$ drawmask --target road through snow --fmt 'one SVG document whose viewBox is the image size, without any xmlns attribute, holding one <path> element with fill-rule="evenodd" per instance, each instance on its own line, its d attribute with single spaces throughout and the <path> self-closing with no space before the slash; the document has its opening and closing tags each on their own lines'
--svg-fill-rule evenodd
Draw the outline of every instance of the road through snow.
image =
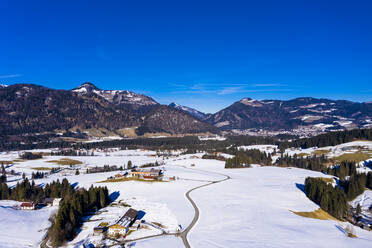
<svg viewBox="0 0 372 248">
<path fill-rule="evenodd" d="M 198 189 L 209 186 L 210 185 L 222 182 L 230 179 L 231 177 L 227 175 L 221 173 L 202 170 L 196 169 L 188 168 L 184 166 L 180 166 L 191 170 L 206 172 L 220 175 L 225 177 L 224 179 L 218 180 L 213 181 L 206 184 L 195 187 L 189 190 L 185 193 L 185 197 L 189 200 L 194 209 L 194 215 L 193 219 L 186 229 L 179 233 L 166 233 L 148 236 L 146 237 L 142 237 L 137 239 L 127 240 L 120 242 L 117 243 L 112 246 L 114 246 L 119 244 L 122 245 L 137 241 L 153 238 L 164 236 L 170 236 L 172 235 L 181 237 L 183 243 L 186 248 L 191 248 L 190 244 L 187 238 L 187 236 L 190 231 L 195 225 L 197 222 L 199 218 L 199 209 L 197 205 L 194 200 L 190 197 L 190 193 Z"/>
</svg>

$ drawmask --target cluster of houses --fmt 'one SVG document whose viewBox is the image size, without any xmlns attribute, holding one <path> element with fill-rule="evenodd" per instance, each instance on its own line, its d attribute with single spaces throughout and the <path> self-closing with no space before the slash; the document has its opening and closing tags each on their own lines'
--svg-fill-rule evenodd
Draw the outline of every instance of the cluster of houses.
<svg viewBox="0 0 372 248">
<path fill-rule="evenodd" d="M 162 180 L 163 178 L 164 173 L 163 170 L 159 169 L 152 168 L 150 169 L 139 169 L 135 168 L 137 169 L 133 169 L 129 172 L 125 172 L 121 174 L 119 173 L 112 177 L 107 178 L 110 179 L 115 179 L 128 178 L 132 178 L 148 180 Z"/>
<path fill-rule="evenodd" d="M 59 206 L 59 204 L 62 199 L 63 198 L 45 198 L 44 201 L 40 202 L 23 202 L 16 208 L 23 210 L 33 210 L 38 209 L 45 206 Z"/>
<path fill-rule="evenodd" d="M 107 232 L 107 235 L 113 237 L 125 237 L 130 230 L 137 230 L 140 226 L 140 221 L 138 218 L 138 211 L 134 209 L 130 208 L 115 224 L 108 226 L 101 225 L 94 228 L 94 234 L 97 235 Z"/>
</svg>

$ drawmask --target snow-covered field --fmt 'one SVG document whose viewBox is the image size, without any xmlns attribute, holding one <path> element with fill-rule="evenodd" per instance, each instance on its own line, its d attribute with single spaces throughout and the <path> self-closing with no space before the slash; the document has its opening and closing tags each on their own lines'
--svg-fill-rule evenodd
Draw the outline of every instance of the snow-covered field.
<svg viewBox="0 0 372 248">
<path fill-rule="evenodd" d="M 11 207 L 14 205 L 19 205 L 19 203 L 14 201 L 6 200 L 0 200 L 0 247 L 12 247 L 16 248 L 23 247 L 37 247 L 42 240 L 48 229 L 50 225 L 49 218 L 51 214 L 57 211 L 57 207 L 50 207 L 35 211 L 25 210 L 16 210 Z"/>
<path fill-rule="evenodd" d="M 314 151 L 325 151 L 329 152 L 326 155 L 331 158 L 334 157 L 339 156 L 346 153 L 350 153 L 358 151 L 357 147 L 358 148 L 360 148 L 368 150 L 372 150 L 372 141 L 352 141 L 354 142 L 350 142 L 341 144 L 334 146 L 330 146 L 318 148 L 314 147 L 305 149 L 297 148 L 290 148 L 286 149 L 285 153 L 291 156 L 302 153 L 311 155 Z"/>
<path fill-rule="evenodd" d="M 320 220 L 301 217 L 289 211 L 313 211 L 319 207 L 306 197 L 301 188 L 307 176 L 326 176 L 318 172 L 292 168 L 263 167 L 257 166 L 247 169 L 224 169 L 224 162 L 213 160 L 198 159 L 202 154 L 171 156 L 163 162 L 166 176 L 175 176 L 177 180 L 169 182 L 147 182 L 133 181 L 110 183 L 100 183 L 117 172 L 85 174 L 83 169 L 81 175 L 67 175 L 67 179 L 79 187 L 106 186 L 115 196 L 114 204 L 103 209 L 83 224 L 81 231 L 75 239 L 68 243 L 68 247 L 78 247 L 83 244 L 97 244 L 101 241 L 101 236 L 93 236 L 93 228 L 102 222 L 114 223 L 128 209 L 128 205 L 119 205 L 123 203 L 128 204 L 133 208 L 145 212 L 143 219 L 149 223 L 159 223 L 163 226 L 162 230 L 155 228 L 141 229 L 130 234 L 128 240 L 164 232 L 175 233 L 180 224 L 184 229 L 190 224 L 194 216 L 194 209 L 185 197 L 185 193 L 192 188 L 230 176 L 231 179 L 195 190 L 190 195 L 196 203 L 200 211 L 199 220 L 189 234 L 188 239 L 192 247 L 364 247 L 368 247 L 372 241 L 372 233 L 355 227 L 358 239 L 347 238 L 338 227 L 347 225 L 330 220 Z M 34 247 L 42 238 L 49 224 L 48 219 L 54 208 L 31 211 L 14 210 L 8 207 L 14 203 L 0 200 L 0 228 L 7 231 L 0 234 L 0 247 Z M 82 161 L 81 168 L 109 165 L 125 165 L 130 159 L 135 165 L 164 160 L 153 151 L 129 150 L 121 151 L 116 150 L 109 152 L 95 152 L 95 156 L 69 157 Z M 133 247 L 184 247 L 181 238 L 173 236 L 164 236 L 132 242 Z M 15 163 L 12 168 L 16 171 L 24 171 L 28 175 L 33 171 L 32 167 L 52 167 L 51 163 L 46 161 L 62 158 L 49 156 L 42 159 Z M 65 177 L 60 174 L 55 174 L 47 178 L 35 180 L 38 185 Z M 18 156 L 18 152 L 0 154 L 0 160 L 15 160 Z M 255 148 L 269 152 L 276 147 L 270 146 L 255 146 Z M 23 230 L 26 234 L 20 237 L 18 230 Z"/>
</svg>

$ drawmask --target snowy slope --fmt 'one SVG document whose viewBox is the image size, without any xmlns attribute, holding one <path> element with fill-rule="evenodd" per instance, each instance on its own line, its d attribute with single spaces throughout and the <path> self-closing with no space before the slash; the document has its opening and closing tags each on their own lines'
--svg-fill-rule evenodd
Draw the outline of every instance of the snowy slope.
<svg viewBox="0 0 372 248">
<path fill-rule="evenodd" d="M 0 247 L 12 247 L 16 248 L 23 247 L 37 247 L 43 238 L 46 233 L 47 229 L 50 225 L 49 218 L 51 214 L 57 211 L 57 207 L 49 207 L 42 209 L 34 211 L 20 210 L 14 210 L 11 206 L 15 205 L 19 205 L 19 203 L 14 201 L 8 201 L 2 200 L 0 203 L 0 228 L 1 232 L 0 237 Z"/>
</svg>

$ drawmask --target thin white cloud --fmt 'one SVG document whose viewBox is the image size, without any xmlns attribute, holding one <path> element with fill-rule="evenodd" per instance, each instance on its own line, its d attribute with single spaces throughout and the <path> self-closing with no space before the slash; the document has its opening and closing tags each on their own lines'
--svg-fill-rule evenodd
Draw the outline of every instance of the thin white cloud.
<svg viewBox="0 0 372 248">
<path fill-rule="evenodd" d="M 255 87 L 273 87 L 284 86 L 286 85 L 271 83 L 263 83 L 259 84 L 253 84 L 250 86 Z"/>
<path fill-rule="evenodd" d="M 13 78 L 20 77 L 23 75 L 19 74 L 11 74 L 9 75 L 0 75 L 0 79 Z"/>
<path fill-rule="evenodd" d="M 218 92 L 217 93 L 218 95 L 222 95 L 233 94 L 241 91 L 245 88 L 243 87 L 225 87 Z"/>
</svg>

